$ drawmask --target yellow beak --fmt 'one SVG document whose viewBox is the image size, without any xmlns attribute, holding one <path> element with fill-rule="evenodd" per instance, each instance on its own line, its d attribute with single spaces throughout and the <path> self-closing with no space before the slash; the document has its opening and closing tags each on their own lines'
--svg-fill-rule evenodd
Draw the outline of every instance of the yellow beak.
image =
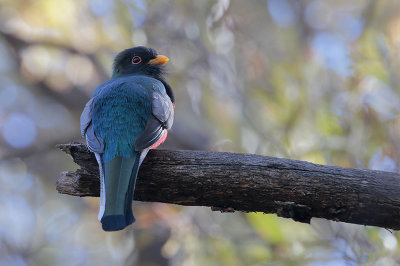
<svg viewBox="0 0 400 266">
<path fill-rule="evenodd" d="M 156 58 L 153 59 L 148 62 L 148 64 L 153 65 L 162 65 L 169 61 L 169 58 L 163 55 L 157 55 Z"/>
</svg>

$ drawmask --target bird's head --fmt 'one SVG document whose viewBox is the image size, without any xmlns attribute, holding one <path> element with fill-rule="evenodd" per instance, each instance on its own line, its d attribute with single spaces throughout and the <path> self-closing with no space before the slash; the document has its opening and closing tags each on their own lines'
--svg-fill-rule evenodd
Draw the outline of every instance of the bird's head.
<svg viewBox="0 0 400 266">
<path fill-rule="evenodd" d="M 115 57 L 114 62 L 113 69 L 113 73 L 112 77 L 114 78 L 127 75 L 140 74 L 148 75 L 161 81 L 164 85 L 166 87 L 167 93 L 170 97 L 173 104 L 175 100 L 173 94 L 172 89 L 169 84 L 165 81 L 163 76 L 164 72 L 164 64 L 169 60 L 167 56 L 162 55 L 158 55 L 155 49 L 150 48 L 142 46 L 132 47 L 121 52 Z"/>
<path fill-rule="evenodd" d="M 169 60 L 166 56 L 160 55 L 153 49 L 142 46 L 138 46 L 124 50 L 117 55 L 114 60 L 113 71 L 113 77 L 117 77 L 126 75 L 139 74 L 144 74 L 157 78 L 163 75 L 163 65 Z"/>
</svg>

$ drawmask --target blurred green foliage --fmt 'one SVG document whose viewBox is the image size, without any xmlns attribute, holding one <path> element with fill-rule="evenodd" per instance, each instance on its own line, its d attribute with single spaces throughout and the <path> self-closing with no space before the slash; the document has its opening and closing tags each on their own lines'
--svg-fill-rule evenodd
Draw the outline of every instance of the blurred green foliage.
<svg viewBox="0 0 400 266">
<path fill-rule="evenodd" d="M 177 95 L 176 122 L 164 148 L 244 152 L 311 161 L 315 163 L 393 171 L 398 171 L 400 154 L 399 84 L 400 6 L 396 0 L 368 1 L 279 0 L 247 1 L 232 0 L 194 1 L 166 0 L 155 1 L 69 0 L 0 0 L 0 197 L 0 265 L 309 265 L 400 265 L 399 233 L 382 229 L 313 219 L 311 225 L 297 223 L 271 214 L 221 214 L 202 207 L 182 207 L 156 203 L 135 203 L 137 223 L 123 232 L 104 233 L 96 219 L 99 199 L 83 199 L 57 194 L 53 186 L 60 171 L 75 169 L 75 165 L 61 153 L 54 149 L 54 144 L 82 140 L 79 135 L 79 114 L 95 87 L 109 78 L 113 58 L 119 50 L 138 45 L 147 45 L 168 56 L 169 81 Z"/>
</svg>

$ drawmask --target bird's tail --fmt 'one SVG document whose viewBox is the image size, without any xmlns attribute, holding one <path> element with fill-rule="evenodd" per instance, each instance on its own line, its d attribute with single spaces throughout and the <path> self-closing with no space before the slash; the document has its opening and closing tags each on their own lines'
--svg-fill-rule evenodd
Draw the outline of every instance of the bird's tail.
<svg viewBox="0 0 400 266">
<path fill-rule="evenodd" d="M 112 231 L 121 230 L 135 221 L 132 211 L 132 203 L 135 184 L 141 160 L 141 152 L 136 152 L 134 156 L 130 158 L 116 157 L 109 161 L 103 164 L 104 168 L 104 181 L 103 188 L 104 186 L 103 196 L 104 212 L 101 218 L 102 228 L 106 231 Z"/>
</svg>

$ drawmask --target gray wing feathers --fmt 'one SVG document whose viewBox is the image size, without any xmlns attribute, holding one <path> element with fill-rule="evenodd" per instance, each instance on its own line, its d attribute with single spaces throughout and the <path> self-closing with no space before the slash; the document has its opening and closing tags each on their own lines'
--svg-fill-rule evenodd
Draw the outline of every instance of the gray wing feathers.
<svg viewBox="0 0 400 266">
<path fill-rule="evenodd" d="M 174 109 L 171 101 L 168 95 L 157 92 L 153 92 L 151 96 L 152 102 L 152 114 L 147 122 L 146 126 L 142 134 L 136 139 L 135 144 L 135 150 L 139 151 L 144 149 L 150 147 L 163 137 L 165 133 L 165 129 L 169 130 L 172 126 L 174 117 Z"/>
<path fill-rule="evenodd" d="M 104 144 L 103 140 L 99 137 L 96 136 L 93 128 L 92 124 L 90 124 L 86 131 L 86 139 L 87 145 L 90 151 L 98 153 L 103 153 L 104 151 Z"/>
<path fill-rule="evenodd" d="M 80 121 L 81 135 L 83 138 L 85 135 L 86 131 L 91 123 L 92 105 L 94 98 L 91 98 L 87 103 L 85 106 L 83 111 L 80 117 Z"/>
<path fill-rule="evenodd" d="M 98 217 L 99 222 L 103 216 L 105 209 L 105 203 L 106 199 L 105 186 L 104 173 L 101 156 L 100 155 L 99 153 L 95 153 L 95 156 L 99 166 L 100 182 L 100 207 Z"/>
<path fill-rule="evenodd" d="M 146 156 L 149 150 L 149 148 L 147 148 L 143 150 L 140 156 L 139 164 L 139 168 L 140 167 Z"/>
<path fill-rule="evenodd" d="M 140 151 L 151 146 L 157 142 L 163 136 L 164 132 L 164 130 L 162 126 L 159 121 L 154 116 L 150 116 L 150 117 L 142 134 L 136 138 L 135 143 L 135 149 L 136 151 Z"/>
<path fill-rule="evenodd" d="M 152 92 L 152 112 L 155 117 L 159 120 L 164 128 L 169 129 L 172 127 L 174 116 L 174 109 L 171 101 L 168 95 L 164 95 L 160 93 L 156 92 Z"/>
<path fill-rule="evenodd" d="M 86 140 L 88 148 L 93 152 L 99 153 L 103 153 L 104 151 L 104 144 L 102 139 L 96 136 L 94 130 L 91 119 L 92 111 L 92 106 L 94 99 L 95 98 L 91 98 L 85 106 L 80 118 L 81 133 L 82 137 L 86 136 Z"/>
</svg>

